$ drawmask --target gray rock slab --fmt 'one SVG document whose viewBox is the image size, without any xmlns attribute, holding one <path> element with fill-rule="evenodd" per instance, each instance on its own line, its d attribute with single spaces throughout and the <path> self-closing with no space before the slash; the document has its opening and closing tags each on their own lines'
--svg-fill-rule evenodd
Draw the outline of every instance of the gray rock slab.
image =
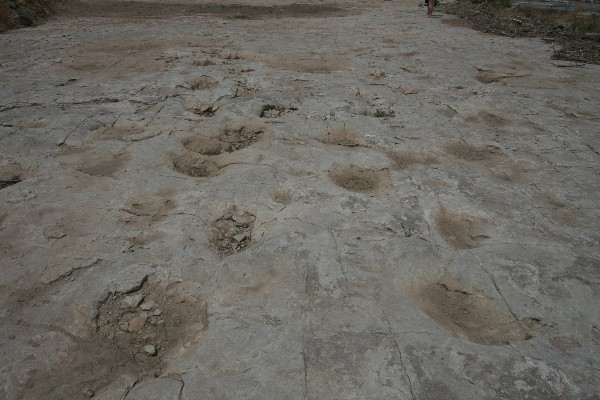
<svg viewBox="0 0 600 400">
<path fill-rule="evenodd" d="M 134 386 L 124 399 L 130 400 L 174 400 L 180 398 L 180 394 L 183 384 L 180 380 L 169 378 L 158 378 L 144 381 Z"/>
<path fill-rule="evenodd" d="M 414 399 L 591 399 L 598 394 L 600 363 L 600 279 L 599 146 L 597 142 L 600 67 L 552 60 L 552 45 L 536 39 L 497 37 L 453 25 L 453 17 L 425 18 L 425 9 L 407 1 L 344 1 L 333 4 L 311 1 L 296 6 L 282 0 L 256 2 L 200 1 L 175 7 L 170 2 L 148 3 L 143 14 L 132 5 L 110 10 L 110 3 L 79 1 L 44 25 L 0 34 L 0 332 L 0 398 L 19 399 L 95 397 L 105 399 L 197 398 Z M 125 297 L 132 307 L 120 307 Z M 103 18 L 95 7 L 105 7 Z"/>
</svg>

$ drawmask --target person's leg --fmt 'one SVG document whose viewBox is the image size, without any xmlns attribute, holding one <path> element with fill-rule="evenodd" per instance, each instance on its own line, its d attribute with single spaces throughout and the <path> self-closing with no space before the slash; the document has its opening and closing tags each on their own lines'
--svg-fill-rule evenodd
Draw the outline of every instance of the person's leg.
<svg viewBox="0 0 600 400">
<path fill-rule="evenodd" d="M 427 7 L 427 16 L 432 16 L 434 8 L 434 4 L 435 0 L 428 0 Z"/>
</svg>

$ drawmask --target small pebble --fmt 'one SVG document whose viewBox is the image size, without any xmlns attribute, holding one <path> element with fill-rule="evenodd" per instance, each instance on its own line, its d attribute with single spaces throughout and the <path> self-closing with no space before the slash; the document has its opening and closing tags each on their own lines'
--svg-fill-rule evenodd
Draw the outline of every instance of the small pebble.
<svg viewBox="0 0 600 400">
<path fill-rule="evenodd" d="M 153 313 L 154 316 L 159 316 L 163 313 L 162 312 L 161 310 L 157 308 L 157 309 L 154 310 Z"/>
<path fill-rule="evenodd" d="M 135 295 L 127 296 L 123 298 L 121 302 L 122 308 L 134 308 L 138 307 L 141 302 L 142 302 L 144 298 L 144 294 L 137 294 Z"/>
<path fill-rule="evenodd" d="M 136 316 L 129 321 L 128 327 L 128 331 L 133 333 L 138 332 L 143 328 L 146 322 L 146 317 Z"/>
<path fill-rule="evenodd" d="M 148 311 L 156 309 L 158 306 L 158 304 L 152 300 L 145 302 L 142 305 L 141 303 L 140 309 L 144 311 Z"/>
<path fill-rule="evenodd" d="M 246 233 L 240 233 L 242 234 L 235 235 L 233 238 L 236 242 L 240 243 L 245 240 L 248 236 Z"/>
<path fill-rule="evenodd" d="M 156 356 L 157 352 L 157 351 L 154 345 L 149 344 L 149 345 L 144 346 L 144 351 L 147 355 L 152 356 Z"/>
</svg>

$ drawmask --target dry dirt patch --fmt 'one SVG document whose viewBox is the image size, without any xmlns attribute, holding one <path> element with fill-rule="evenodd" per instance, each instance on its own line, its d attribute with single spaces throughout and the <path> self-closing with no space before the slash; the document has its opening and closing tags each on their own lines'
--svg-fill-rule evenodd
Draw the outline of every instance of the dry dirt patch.
<svg viewBox="0 0 600 400">
<path fill-rule="evenodd" d="M 196 114 L 201 116 L 210 117 L 214 116 L 219 108 L 219 105 L 213 102 L 196 101 L 198 102 L 191 102 L 185 105 L 186 110 L 190 111 Z"/>
<path fill-rule="evenodd" d="M 268 129 L 265 125 L 256 123 L 245 123 L 241 124 L 236 124 L 226 127 L 221 134 L 215 137 L 204 137 L 196 136 L 185 139 L 183 142 L 184 147 L 190 151 L 205 155 L 216 155 L 224 153 L 230 153 L 248 147 L 254 143 L 264 139 L 267 135 Z"/>
<path fill-rule="evenodd" d="M 273 105 L 264 105 L 261 112 L 260 117 L 263 118 L 276 118 L 291 112 L 299 110 L 294 107 L 289 107 Z"/>
<path fill-rule="evenodd" d="M 211 224 L 209 238 L 212 245 L 220 254 L 225 256 L 240 252 L 252 244 L 252 236 L 254 224 L 256 218 L 253 214 L 240 210 L 234 205 L 226 209 L 221 217 L 220 217 Z"/>
<path fill-rule="evenodd" d="M 8 162 L 0 167 L 0 189 L 3 189 L 7 187 L 18 183 L 22 181 L 23 170 L 21 164 L 14 162 Z"/>
<path fill-rule="evenodd" d="M 129 214 L 132 217 L 120 220 L 126 223 L 137 223 L 146 226 L 162 221 L 170 215 L 176 209 L 177 204 L 174 198 L 174 193 L 170 190 L 163 190 L 153 194 L 147 194 L 134 196 L 129 199 L 121 210 Z"/>
<path fill-rule="evenodd" d="M 259 91 L 261 89 L 261 85 L 259 83 L 252 80 L 248 80 L 244 82 L 240 82 L 240 83 L 236 89 L 235 97 L 243 97 L 248 96 L 254 93 Z"/>
<path fill-rule="evenodd" d="M 349 11 L 336 5 L 328 4 L 292 4 L 278 5 L 214 4 L 202 4 L 181 1 L 177 3 L 169 2 L 135 1 L 104 1 L 100 2 L 94 1 L 77 1 L 72 0 L 64 2 L 57 12 L 61 15 L 76 17 L 147 18 L 167 18 L 179 16 L 210 15 L 221 18 L 236 19 L 257 19 L 293 17 L 298 18 L 345 16 L 349 14 Z"/>
<path fill-rule="evenodd" d="M 445 151 L 456 158 L 469 162 L 472 168 L 478 171 L 489 178 L 501 184 L 517 184 L 527 182 L 525 173 L 531 168 L 529 163 L 522 161 L 516 162 L 507 157 L 498 147 L 492 145 L 482 146 L 476 146 L 468 144 L 464 142 L 453 142 L 448 144 L 444 147 Z M 500 117 L 494 114 L 480 113 L 480 116 L 492 124 L 501 124 L 504 120 Z"/>
<path fill-rule="evenodd" d="M 161 40 L 145 38 L 128 38 L 128 40 L 118 39 L 107 40 L 81 46 L 79 51 L 75 54 L 71 60 L 66 60 L 61 64 L 68 68 L 80 73 L 113 78 L 117 79 L 141 73 L 152 73 L 163 70 L 166 64 L 165 60 L 160 58 L 163 52 L 167 47 L 167 43 Z"/>
<path fill-rule="evenodd" d="M 112 293 L 99 305 L 95 319 L 95 330 L 90 332 L 88 336 L 83 338 L 71 337 L 73 343 L 68 349 L 60 349 L 60 353 L 48 369 L 40 368 L 33 371 L 27 378 L 27 383 L 17 398 L 26 398 L 79 399 L 92 397 L 97 393 L 101 393 L 103 388 L 121 377 L 130 377 L 131 382 L 159 376 L 169 358 L 177 357 L 183 347 L 198 342 L 209 325 L 207 304 L 201 299 L 191 295 L 181 288 L 181 284 L 174 284 L 167 286 L 146 282 L 132 293 Z"/>
<path fill-rule="evenodd" d="M 103 127 L 96 131 L 96 138 L 103 140 L 119 140 L 126 141 L 132 138 L 137 137 L 143 133 L 146 128 L 142 125 L 134 122 L 126 121 L 121 122 L 116 122 L 112 125 L 107 127 Z"/>
<path fill-rule="evenodd" d="M 290 190 L 277 190 L 279 191 L 275 191 L 272 195 L 272 199 L 273 201 L 281 204 L 288 205 L 292 202 L 293 196 L 293 192 Z"/>
<path fill-rule="evenodd" d="M 436 282 L 422 287 L 416 295 L 416 300 L 421 309 L 433 319 L 442 325 L 456 336 L 465 338 L 470 341 L 485 345 L 498 345 L 528 339 L 528 335 L 511 313 L 495 309 L 488 298 L 481 294 L 464 290 L 454 283 L 444 282 Z"/>
<path fill-rule="evenodd" d="M 73 49 L 73 55 L 71 59 L 64 60 L 60 65 L 82 75 L 86 75 L 116 79 L 126 79 L 134 75 L 143 74 L 152 74 L 164 71 L 170 59 L 165 54 L 168 49 L 203 48 L 209 46 L 224 45 L 218 39 L 189 37 L 153 38 L 140 36 L 142 37 L 112 37 L 89 43 L 84 43 Z"/>
<path fill-rule="evenodd" d="M 218 82 L 211 77 L 205 75 L 203 76 L 192 79 L 189 83 L 190 88 L 193 90 L 203 90 L 210 89 L 214 88 L 218 86 Z"/>
<path fill-rule="evenodd" d="M 373 194 L 383 188 L 387 179 L 387 171 L 376 170 L 369 168 L 363 168 L 350 165 L 352 166 L 338 167 L 330 171 L 329 176 L 335 184 L 347 190 L 360 193 Z"/>
<path fill-rule="evenodd" d="M 474 78 L 480 82 L 486 84 L 494 83 L 499 82 L 506 80 L 523 78 L 529 75 L 528 74 L 518 75 L 511 73 L 504 73 L 496 71 L 478 68 L 477 67 L 477 71 L 474 75 Z"/>
<path fill-rule="evenodd" d="M 498 148 L 494 146 L 475 146 L 462 142 L 453 142 L 448 144 L 444 147 L 445 151 L 455 157 L 466 161 L 477 162 L 489 162 L 498 161 L 504 159 L 504 156 Z"/>
<path fill-rule="evenodd" d="M 200 154 L 193 153 L 188 151 L 184 151 L 173 157 L 173 167 L 175 171 L 179 172 L 192 177 L 207 177 L 216 175 L 219 169 L 218 165 L 206 157 L 205 157 Z"/>
<path fill-rule="evenodd" d="M 435 157 L 430 155 L 417 152 L 405 151 L 397 151 L 395 152 L 389 152 L 387 153 L 389 160 L 390 158 L 392 168 L 396 170 L 402 170 L 406 169 L 415 164 L 428 165 L 436 164 L 438 162 Z"/>
<path fill-rule="evenodd" d="M 358 147 L 364 145 L 363 141 L 360 135 L 355 131 L 343 125 L 343 126 L 332 129 L 328 129 L 317 139 L 324 143 L 347 147 Z"/>
<path fill-rule="evenodd" d="M 424 91 L 425 90 L 421 87 L 415 86 L 400 86 L 392 90 L 394 93 L 398 93 L 404 95 L 411 95 L 420 93 Z"/>
<path fill-rule="evenodd" d="M 490 238 L 488 232 L 491 226 L 489 220 L 480 217 L 447 209 L 443 207 L 438 210 L 435 216 L 436 227 L 442 236 L 449 244 L 458 249 L 462 250 L 475 248 L 481 246 Z"/>
<path fill-rule="evenodd" d="M 279 57 L 271 59 L 266 62 L 267 66 L 277 69 L 288 70 L 299 72 L 308 73 L 326 74 L 338 71 L 345 71 L 350 69 L 351 65 L 343 55 L 327 54 L 318 54 L 314 55 L 308 54 L 303 55 L 283 55 Z"/>
<path fill-rule="evenodd" d="M 136 363 L 148 366 L 158 365 L 163 357 L 175 343 L 184 340 L 188 329 L 196 335 L 208 327 L 208 316 L 206 303 L 196 298 L 177 294 L 174 290 L 165 290 L 157 286 L 146 284 L 140 291 L 126 295 L 114 293 L 99 307 L 97 319 L 97 330 L 101 339 L 108 341 L 122 353 L 129 355 Z"/>
<path fill-rule="evenodd" d="M 486 111 L 480 111 L 477 115 L 473 115 L 466 118 L 465 119 L 466 122 L 475 123 L 483 123 L 486 125 L 493 127 L 502 127 L 508 124 L 510 122 L 505 118 L 492 112 Z M 487 147 L 490 148 L 490 146 Z"/>
<path fill-rule="evenodd" d="M 583 221 L 581 212 L 570 204 L 550 194 L 544 193 L 537 196 L 539 199 L 541 205 L 546 205 L 546 207 L 541 207 L 540 212 L 554 221 L 562 225 L 572 226 L 576 226 Z"/>
<path fill-rule="evenodd" d="M 123 167 L 130 158 L 129 154 L 115 154 L 108 152 L 103 152 L 95 154 L 87 155 L 85 161 L 79 166 L 78 170 L 90 176 L 105 177 L 112 177 L 123 168 Z"/>
</svg>

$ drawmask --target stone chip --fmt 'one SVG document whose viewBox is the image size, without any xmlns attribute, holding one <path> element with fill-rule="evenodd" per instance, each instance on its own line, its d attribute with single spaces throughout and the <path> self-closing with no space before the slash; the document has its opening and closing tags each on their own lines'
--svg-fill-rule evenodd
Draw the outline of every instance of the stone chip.
<svg viewBox="0 0 600 400">
<path fill-rule="evenodd" d="M 138 307 L 143 300 L 145 295 L 141 294 L 137 294 L 135 295 L 126 296 L 122 301 L 121 304 L 122 304 L 122 308 L 134 308 Z"/>
</svg>

